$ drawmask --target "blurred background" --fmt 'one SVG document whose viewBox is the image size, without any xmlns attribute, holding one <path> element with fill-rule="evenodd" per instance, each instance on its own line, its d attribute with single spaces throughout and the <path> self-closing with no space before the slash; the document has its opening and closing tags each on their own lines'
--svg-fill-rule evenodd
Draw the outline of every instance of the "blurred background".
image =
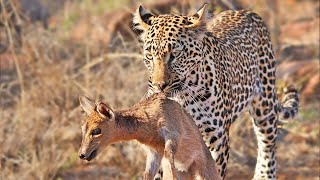
<svg viewBox="0 0 320 180">
<path fill-rule="evenodd" d="M 134 142 L 117 144 L 109 147 L 94 160 L 90 162 L 80 161 L 77 154 L 81 139 L 80 125 L 83 119 L 77 96 L 84 94 L 94 99 L 109 102 L 114 108 L 126 108 L 131 106 L 146 93 L 148 73 L 142 61 L 141 49 L 142 45 L 132 27 L 132 13 L 140 4 L 156 13 L 176 13 L 191 15 L 205 2 L 209 3 L 209 9 L 215 14 L 228 9 L 249 9 L 259 14 L 269 27 L 278 63 L 278 90 L 280 95 L 285 84 L 294 83 L 301 91 L 301 106 L 299 116 L 282 127 L 278 140 L 278 179 L 319 179 L 320 147 L 319 133 L 320 129 L 319 40 L 319 0 L 215 0 L 211 1 L 195 0 L 176 1 L 172 0 L 156 1 L 102 0 L 0 0 L 0 179 L 113 179 L 141 179 L 145 161 L 145 157 L 141 148 Z M 256 160 L 256 140 L 250 120 L 246 114 L 234 123 L 231 130 L 231 152 L 226 179 L 252 179 Z"/>
</svg>

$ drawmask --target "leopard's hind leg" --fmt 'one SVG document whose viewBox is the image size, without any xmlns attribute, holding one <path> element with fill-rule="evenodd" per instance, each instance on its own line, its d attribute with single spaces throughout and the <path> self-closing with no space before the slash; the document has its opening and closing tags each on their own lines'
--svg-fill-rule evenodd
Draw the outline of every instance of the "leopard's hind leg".
<svg viewBox="0 0 320 180">
<path fill-rule="evenodd" d="M 267 28 L 260 17 L 254 13 L 250 13 L 249 15 L 252 19 L 256 27 L 257 32 L 259 36 L 258 48 L 257 71 L 258 69 L 257 78 L 257 82 L 259 93 L 257 93 L 253 99 L 249 110 L 253 120 L 253 124 L 258 143 L 258 153 L 257 162 L 255 170 L 254 179 L 276 179 L 276 142 L 278 129 L 277 128 L 280 113 L 285 115 L 280 116 L 286 118 L 291 118 L 297 113 L 299 100 L 297 91 L 292 89 L 292 88 L 287 92 L 283 102 L 283 107 L 279 102 L 276 89 L 276 60 L 272 48 L 271 42 Z"/>
<path fill-rule="evenodd" d="M 250 109 L 250 113 L 252 117 L 253 124 L 255 133 L 257 137 L 258 145 L 258 154 L 254 177 L 253 179 L 276 179 L 276 141 L 277 137 L 278 109 L 277 101 L 273 98 L 277 96 L 273 89 L 268 93 L 264 92 L 262 96 L 258 98 L 253 100 L 252 104 L 252 108 Z"/>
</svg>

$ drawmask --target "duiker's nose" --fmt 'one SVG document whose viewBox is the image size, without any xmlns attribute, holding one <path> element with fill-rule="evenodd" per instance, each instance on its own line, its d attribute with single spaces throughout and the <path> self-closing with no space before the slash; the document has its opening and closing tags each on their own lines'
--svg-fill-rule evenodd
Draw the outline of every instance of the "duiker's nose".
<svg viewBox="0 0 320 180">
<path fill-rule="evenodd" d="M 85 155 L 84 154 L 80 154 L 79 157 L 80 159 L 84 159 L 85 157 Z"/>
<path fill-rule="evenodd" d="M 167 82 L 163 81 L 159 82 L 154 83 L 154 87 L 155 86 L 157 90 L 161 90 L 161 91 L 165 89 L 165 87 L 169 84 Z"/>
</svg>

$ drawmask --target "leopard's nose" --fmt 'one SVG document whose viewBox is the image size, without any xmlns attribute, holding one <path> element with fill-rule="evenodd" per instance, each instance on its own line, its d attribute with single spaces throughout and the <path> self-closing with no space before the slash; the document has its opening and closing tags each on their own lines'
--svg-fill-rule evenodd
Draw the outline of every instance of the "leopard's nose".
<svg viewBox="0 0 320 180">
<path fill-rule="evenodd" d="M 164 81 L 160 81 L 162 82 L 157 82 L 153 84 L 156 88 L 158 90 L 162 91 L 167 87 L 168 83 Z"/>
</svg>

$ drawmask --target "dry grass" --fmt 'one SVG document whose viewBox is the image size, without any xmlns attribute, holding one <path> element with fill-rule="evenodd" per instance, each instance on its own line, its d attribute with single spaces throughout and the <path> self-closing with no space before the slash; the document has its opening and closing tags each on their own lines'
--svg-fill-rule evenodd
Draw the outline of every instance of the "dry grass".
<svg viewBox="0 0 320 180">
<path fill-rule="evenodd" d="M 114 33 L 112 41 L 107 44 L 103 44 L 103 36 L 95 42 L 89 38 L 79 39 L 72 39 L 76 27 L 81 28 L 81 20 L 89 18 L 91 23 L 90 28 L 98 27 L 100 34 L 110 33 L 104 27 L 105 22 L 98 18 L 100 14 L 104 14 L 102 7 L 107 5 L 101 4 L 94 5 L 87 0 L 78 3 L 69 0 L 54 18 L 53 27 L 47 31 L 36 25 L 24 25 L 24 31 L 22 37 L 23 45 L 11 47 L 5 54 L 1 54 L 0 98 L 0 179 L 68 179 L 94 177 L 98 178 L 109 177 L 120 179 L 136 178 L 140 177 L 144 164 L 144 156 L 140 148 L 134 143 L 126 143 L 108 147 L 104 154 L 100 154 L 96 160 L 88 163 L 78 160 L 77 153 L 81 139 L 80 132 L 81 114 L 78 100 L 78 96 L 83 94 L 96 99 L 107 101 L 117 108 L 129 107 L 139 100 L 146 90 L 148 74 L 141 60 L 140 49 L 137 39 L 125 40 L 121 33 Z M 317 169 L 302 169 L 301 166 L 313 167 L 319 167 L 317 153 L 319 146 L 319 132 L 312 126 L 302 132 L 296 129 L 307 128 L 315 122 L 319 128 L 318 119 L 304 123 L 297 123 L 288 128 L 293 132 L 285 132 L 291 136 L 284 136 L 279 145 L 279 151 L 281 156 L 279 165 L 281 174 L 291 173 L 293 168 L 300 168 L 303 173 L 311 173 L 312 177 L 317 177 Z M 255 162 L 256 150 L 255 140 L 250 121 L 240 118 L 232 128 L 231 136 L 232 144 L 232 151 L 229 169 L 229 178 L 233 179 L 234 175 L 241 172 L 248 180 L 252 175 Z M 97 18 L 91 18 L 91 14 L 97 16 Z M 290 151 L 286 148 L 290 146 Z"/>
<path fill-rule="evenodd" d="M 78 107 L 78 95 L 84 94 L 97 99 L 102 99 L 106 100 L 117 107 L 129 107 L 141 97 L 146 90 L 146 81 L 147 73 L 142 63 L 135 58 L 108 55 L 99 57 L 105 60 L 93 66 L 91 62 L 95 62 L 90 56 L 86 46 L 78 47 L 73 53 L 65 47 L 63 43 L 55 42 L 56 40 L 47 36 L 46 33 L 39 29 L 33 39 L 29 38 L 25 40 L 23 48 L 18 60 L 22 75 L 22 79 L 23 86 L 14 86 L 20 95 L 16 94 L 12 95 L 12 105 L 1 112 L 1 126 L 4 129 L 0 132 L 2 148 L 0 148 L 1 159 L 1 177 L 7 179 L 16 179 L 16 177 L 21 177 L 29 179 L 51 179 L 55 177 L 58 171 L 71 165 L 77 161 L 77 150 L 80 140 L 80 133 L 81 113 Z M 58 52 L 45 52 L 50 49 Z M 23 94 L 20 87 L 25 87 Z M 8 96 L 6 97 L 1 95 L 2 98 L 11 98 Z M 41 41 L 42 36 L 46 41 Z M 13 89 L 7 89 L 8 92 Z M 53 59 L 51 55 L 55 56 Z"/>
<path fill-rule="evenodd" d="M 105 53 L 107 48 L 96 51 L 102 54 L 93 54 L 90 49 L 95 47 L 87 43 L 76 43 L 66 39 L 64 29 L 58 29 L 54 31 L 46 31 L 36 25 L 26 26 L 23 37 L 23 45 L 16 52 L 14 47 L 10 47 L 9 53 L 0 56 L 17 60 L 7 62 L 8 69 L 1 69 L 1 115 L 0 128 L 1 143 L 0 154 L 1 163 L 0 169 L 1 173 L 0 179 L 55 179 L 58 173 L 62 172 L 80 163 L 77 157 L 77 151 L 80 140 L 80 124 L 82 119 L 77 96 L 85 94 L 96 99 L 106 100 L 116 107 L 129 107 L 141 97 L 146 90 L 147 72 L 143 64 L 139 59 L 141 55 L 136 51 L 137 45 L 123 42 L 120 37 L 113 39 L 116 49 L 112 54 Z M 130 162 L 122 160 L 113 160 L 114 157 L 106 158 L 102 154 L 99 158 L 101 163 L 111 163 L 121 165 L 130 163 L 134 166 L 139 167 L 136 163 L 142 163 L 132 157 Z M 122 149 L 119 155 L 124 154 L 128 149 Z M 130 146 L 132 150 L 136 146 Z"/>
</svg>

